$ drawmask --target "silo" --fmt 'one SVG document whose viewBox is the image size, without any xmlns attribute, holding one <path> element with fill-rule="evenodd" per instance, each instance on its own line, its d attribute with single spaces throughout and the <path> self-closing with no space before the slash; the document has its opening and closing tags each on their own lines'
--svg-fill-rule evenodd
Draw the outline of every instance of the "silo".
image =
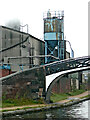
<svg viewBox="0 0 90 120">
<path fill-rule="evenodd" d="M 57 11 L 51 12 L 49 9 L 48 12 L 45 12 L 43 17 L 44 23 L 44 33 L 45 49 L 45 55 L 53 55 L 55 57 L 59 58 L 60 60 L 65 59 L 66 44 L 64 40 L 64 11 Z M 52 61 L 52 60 L 46 57 L 45 59 L 45 63 L 48 63 Z"/>
</svg>

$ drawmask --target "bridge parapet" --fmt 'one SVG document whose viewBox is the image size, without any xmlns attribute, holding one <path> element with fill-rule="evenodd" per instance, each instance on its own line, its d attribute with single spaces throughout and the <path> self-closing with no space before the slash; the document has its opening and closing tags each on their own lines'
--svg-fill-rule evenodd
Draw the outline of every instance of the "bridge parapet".
<svg viewBox="0 0 90 120">
<path fill-rule="evenodd" d="M 45 65 L 46 75 L 49 75 L 54 73 L 63 71 L 77 68 L 86 67 L 90 66 L 90 56 L 83 56 L 85 57 L 72 58 L 59 61 L 58 61 L 48 64 Z"/>
<path fill-rule="evenodd" d="M 21 99 L 21 98 L 30 99 L 37 99 L 41 97 L 43 97 L 44 99 L 45 95 L 45 73 L 43 67 L 37 67 L 33 68 L 22 71 L 17 72 L 12 74 L 5 77 L 0 78 L 0 82 L 2 83 L 2 100 L 4 99 L 8 99 L 12 98 L 13 99 L 18 99 L 16 98 Z"/>
</svg>

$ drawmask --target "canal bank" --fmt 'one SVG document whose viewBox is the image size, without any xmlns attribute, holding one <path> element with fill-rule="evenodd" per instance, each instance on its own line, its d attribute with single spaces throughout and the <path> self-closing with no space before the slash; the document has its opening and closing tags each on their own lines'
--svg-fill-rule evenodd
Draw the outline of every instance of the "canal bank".
<svg viewBox="0 0 90 120">
<path fill-rule="evenodd" d="M 56 103 L 48 104 L 35 105 L 31 106 L 23 106 L 22 108 L 18 107 L 14 109 L 15 108 L 9 109 L 10 108 L 4 109 L 3 108 L 2 116 L 4 117 L 9 116 L 20 115 L 29 113 L 34 112 L 42 111 L 54 109 L 65 107 L 71 106 L 75 104 L 77 104 L 84 101 L 89 100 L 90 100 L 90 96 L 87 97 L 88 92 L 86 92 L 79 95 L 75 96 L 72 96 L 65 100 L 60 101 Z"/>
</svg>

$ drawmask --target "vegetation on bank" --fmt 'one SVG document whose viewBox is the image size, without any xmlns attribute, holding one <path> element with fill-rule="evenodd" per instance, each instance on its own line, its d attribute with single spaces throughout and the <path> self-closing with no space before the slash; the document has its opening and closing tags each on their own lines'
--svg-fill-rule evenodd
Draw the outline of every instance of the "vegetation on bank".
<svg viewBox="0 0 90 120">
<path fill-rule="evenodd" d="M 3 99 L 2 102 L 2 108 L 9 107 L 20 106 L 27 105 L 31 105 L 42 104 L 43 103 L 43 99 L 34 100 L 21 98 L 22 99 Z"/>
<path fill-rule="evenodd" d="M 4 99 L 6 98 L 2 99 L 2 108 L 9 107 L 19 106 L 28 105 L 33 105 L 40 104 L 44 104 L 44 100 L 42 98 L 37 100 L 23 99 L 25 98 L 17 99 L 18 98 L 14 99 Z M 70 96 L 73 96 L 78 95 L 86 91 L 84 90 L 80 89 L 82 90 L 74 90 L 73 92 L 58 94 L 52 93 L 51 97 L 51 101 L 54 102 L 55 102 L 66 99 Z"/>
<path fill-rule="evenodd" d="M 80 90 L 75 90 L 71 92 L 67 93 L 58 94 L 52 93 L 51 98 L 50 98 L 52 102 L 57 102 L 58 101 L 67 99 L 69 96 L 73 96 L 81 94 L 82 93 L 86 91 L 82 89 Z"/>
</svg>

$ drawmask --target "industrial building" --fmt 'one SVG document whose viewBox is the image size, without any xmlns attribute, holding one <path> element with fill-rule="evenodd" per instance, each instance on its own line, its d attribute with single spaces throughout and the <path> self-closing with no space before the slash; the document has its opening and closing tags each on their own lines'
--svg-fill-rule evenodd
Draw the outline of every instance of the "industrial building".
<svg viewBox="0 0 90 120">
<path fill-rule="evenodd" d="M 68 58 L 70 58 L 70 53 L 66 51 L 66 42 L 64 39 L 64 11 L 56 12 L 57 11 L 52 12 L 50 12 L 50 9 L 48 12 L 44 13 L 44 18 L 43 16 L 44 24 L 44 41 L 37 38 L 29 34 L 19 30 L 13 28 L 9 28 L 4 26 L 0 26 L 0 65 L 0 70 L 5 70 L 4 72 L 4 74 L 7 68 L 10 71 L 7 71 L 6 75 L 10 73 L 26 69 L 28 69 L 35 66 L 42 65 L 46 63 L 49 63 L 54 61 L 61 60 Z M 4 76 L 3 73 L 2 71 L 2 76 Z"/>
<path fill-rule="evenodd" d="M 1 68 L 5 67 L 8 67 L 9 69 L 9 65 L 10 65 L 10 69 L 14 72 L 18 71 L 22 69 L 22 65 L 23 65 L 23 69 L 27 69 L 31 67 L 33 64 L 33 66 L 37 65 L 44 64 L 44 58 L 39 56 L 45 55 L 44 54 L 44 43 L 45 45 L 44 41 L 41 40 L 27 33 L 26 33 L 19 31 L 9 28 L 2 26 L 0 26 L 0 64 L 3 64 L 4 66 Z M 0 67 L 1 66 L 3 65 L 0 65 Z M 6 64 L 6 66 L 4 65 Z M 7 65 L 8 63 L 8 66 Z"/>
<path fill-rule="evenodd" d="M 44 24 L 44 40 L 41 40 L 29 34 L 19 30 L 20 29 L 17 30 L 3 26 L 0 26 L 0 77 L 3 77 L 18 71 L 22 71 L 26 69 L 27 72 L 17 72 L 20 74 L 15 73 L 16 76 L 11 78 L 13 80 L 9 80 L 13 83 L 6 84 L 9 82 L 5 80 L 6 83 L 3 83 L 3 90 L 1 90 L 7 92 L 7 94 L 8 98 L 13 96 L 14 97 L 15 96 L 15 92 L 19 91 L 20 95 L 24 92 L 21 91 L 23 91 L 27 92 L 29 90 L 29 97 L 31 98 L 35 98 L 35 99 L 43 95 L 43 90 L 45 95 L 45 87 L 43 87 L 46 83 L 46 79 L 45 66 L 38 69 L 39 67 L 31 69 L 30 68 L 37 66 L 38 66 L 49 63 L 56 61 L 58 61 L 63 62 L 59 60 L 70 58 L 70 54 L 66 49 L 66 40 L 64 40 L 64 11 L 57 11 L 52 12 L 49 10 L 48 12 L 44 13 L 44 18 L 43 16 Z M 56 82 L 52 89 L 52 93 L 63 93 L 71 91 L 74 88 L 79 89 L 81 82 L 85 83 L 86 84 L 82 86 L 86 89 L 88 89 L 86 87 L 88 75 L 85 74 L 87 73 L 80 74 L 82 73 L 74 73 L 76 74 L 68 75 L 64 76 L 64 77 Z M 74 57 L 74 51 L 72 50 L 70 42 L 68 41 L 70 45 L 72 57 Z M 61 67 L 59 66 L 55 69 L 58 71 Z M 48 68 L 48 72 L 52 72 L 50 70 L 50 65 Z M 82 81 L 81 79 L 82 77 L 83 79 Z M 29 89 L 27 89 L 29 85 Z M 79 81 L 78 79 L 80 79 L 80 82 Z M 54 69 L 51 70 L 54 71 Z M 23 85 L 22 86 L 22 87 L 19 86 Z"/>
<path fill-rule="evenodd" d="M 52 55 L 58 58 L 59 58 L 59 60 L 67 59 L 66 58 L 66 41 L 64 39 L 64 11 L 55 11 L 53 12 L 49 10 L 47 13 L 44 13 L 44 19 L 43 17 L 44 23 L 44 32 L 45 48 L 45 55 L 51 54 Z M 52 59 L 48 59 L 46 56 L 45 61 L 45 63 L 48 63 L 53 61 Z"/>
</svg>

